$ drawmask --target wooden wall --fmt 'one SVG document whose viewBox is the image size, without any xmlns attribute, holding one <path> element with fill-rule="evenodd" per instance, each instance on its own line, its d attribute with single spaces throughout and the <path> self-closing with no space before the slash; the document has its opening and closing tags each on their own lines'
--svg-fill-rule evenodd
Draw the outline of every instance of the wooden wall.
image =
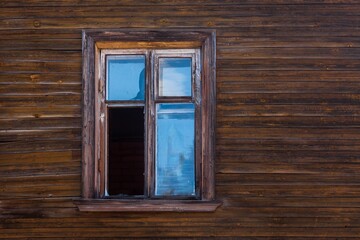
<svg viewBox="0 0 360 240">
<path fill-rule="evenodd" d="M 323 239 L 360 238 L 360 2 L 356 0 L 208 0 L 161 0 L 1 0 L 0 5 L 0 218 L 0 238 L 11 239 L 67 238 L 78 239 L 132 237 L 242 237 L 246 239 L 309 239 L 318 238 Z M 71 200 L 80 198 L 81 148 L 81 29 L 134 28 L 213 28 L 217 30 L 217 70 L 216 185 L 217 197 L 224 204 L 214 213 L 80 213 Z"/>
</svg>

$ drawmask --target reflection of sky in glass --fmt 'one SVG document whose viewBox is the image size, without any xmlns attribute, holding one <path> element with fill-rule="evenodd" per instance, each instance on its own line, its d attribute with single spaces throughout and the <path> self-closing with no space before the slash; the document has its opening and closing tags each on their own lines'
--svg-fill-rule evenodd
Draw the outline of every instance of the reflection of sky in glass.
<svg viewBox="0 0 360 240">
<path fill-rule="evenodd" d="M 145 76 L 144 72 L 142 72 L 145 68 L 145 56 L 141 55 L 123 55 L 121 56 L 109 56 L 107 60 L 107 100 L 144 100 Z"/>
<path fill-rule="evenodd" d="M 191 58 L 159 58 L 159 76 L 160 74 L 159 83 L 159 96 L 191 96 Z"/>
<path fill-rule="evenodd" d="M 155 195 L 159 196 L 166 195 L 170 196 L 177 195 L 195 195 L 195 174 L 194 151 L 194 104 L 190 103 L 178 103 L 172 104 L 167 103 L 163 104 L 157 104 L 156 152 L 156 178 Z"/>
</svg>

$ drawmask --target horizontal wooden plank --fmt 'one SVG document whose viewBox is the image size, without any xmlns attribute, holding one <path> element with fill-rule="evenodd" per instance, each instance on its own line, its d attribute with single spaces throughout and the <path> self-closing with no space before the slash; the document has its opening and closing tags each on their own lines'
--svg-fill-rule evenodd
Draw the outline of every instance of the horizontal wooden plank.
<svg viewBox="0 0 360 240">
<path fill-rule="evenodd" d="M 240 69 L 261 71 L 264 70 L 283 70 L 290 71 L 288 70 L 297 71 L 305 70 L 330 71 L 356 71 L 360 69 L 360 60 L 349 60 L 345 59 L 340 61 L 336 60 L 328 59 L 322 59 L 321 61 L 317 59 L 256 59 L 227 60 L 223 59 L 217 61 L 217 66 L 219 71 L 228 70 L 232 70 L 239 71 Z"/>
<path fill-rule="evenodd" d="M 80 184 L 80 178 L 79 174 L 74 173 L 74 171 L 72 171 L 67 174 L 59 175 L 49 175 L 45 176 L 43 175 L 39 175 L 43 180 L 42 182 L 38 181 L 39 179 L 34 179 L 28 178 L 26 182 L 20 187 L 19 186 L 18 181 L 11 181 L 20 179 L 14 179 L 8 178 L 7 181 L 2 181 L 1 192 L 1 196 L 3 197 L 11 192 L 20 195 L 23 193 L 31 193 L 34 189 L 38 188 L 47 189 L 47 188 L 52 189 L 56 188 L 60 190 L 79 188 Z M 80 161 L 77 162 L 64 164 L 64 167 L 71 169 L 79 168 Z M 54 168 L 59 168 L 62 164 L 54 164 L 53 162 Z M 38 180 L 33 182 L 33 179 Z M 49 169 L 50 172 L 53 169 Z M 14 198 L 18 198 L 15 196 L 14 194 Z M 25 169 L 24 172 L 28 170 Z"/>
<path fill-rule="evenodd" d="M 276 127 L 291 128 L 316 127 L 320 128 L 343 127 L 355 127 L 359 126 L 360 120 L 358 117 L 354 116 L 315 116 L 317 115 L 309 116 L 280 116 L 282 117 L 274 116 L 218 116 L 217 121 L 217 127 Z"/>
<path fill-rule="evenodd" d="M 32 191 L 11 192 L 6 192 L 1 194 L 2 199 L 3 198 L 14 199 L 18 197 L 23 198 L 45 197 L 68 197 L 79 196 L 81 195 L 81 191 L 80 187 L 72 188 L 71 186 L 66 188 L 62 187 L 59 190 L 59 186 L 50 187 L 52 186 L 44 188 L 45 187 L 32 187 Z M 21 190 L 23 189 L 18 189 Z"/>
<path fill-rule="evenodd" d="M 54 106 L 50 108 L 48 107 L 20 107 L 22 106 L 15 107 L 11 107 L 7 108 L 3 107 L 2 110 L 3 111 L 0 116 L 0 119 L 8 119 L 27 118 L 32 117 L 36 118 L 47 117 L 81 117 L 81 110 L 79 105 L 72 105 L 68 106 Z"/>
<path fill-rule="evenodd" d="M 80 61 L 74 62 L 69 61 L 63 62 L 46 62 L 44 61 L 34 62 L 28 61 L 30 62 L 0 62 L 0 70 L 6 72 L 10 72 L 25 73 L 29 72 L 34 73 L 50 72 L 55 73 L 53 72 L 58 72 L 65 73 L 63 72 L 77 73 L 81 72 L 81 63 Z"/>
<path fill-rule="evenodd" d="M 255 37 L 247 36 L 223 36 L 221 35 L 217 37 L 217 48 L 222 49 L 233 48 L 233 46 L 238 46 L 240 49 L 245 48 L 291 48 L 295 51 L 299 48 L 305 49 L 306 48 L 355 48 L 360 46 L 359 38 L 350 36 L 307 36 L 308 37 L 301 36 L 295 33 L 290 34 L 282 36 L 283 35 L 277 36 L 278 35 L 270 36 L 253 36 Z M 335 35 L 338 33 L 333 33 Z"/>
<path fill-rule="evenodd" d="M 49 50 L 54 51 L 54 50 L 58 51 L 62 50 L 69 51 L 80 51 L 81 49 L 81 39 L 49 39 L 45 38 L 41 39 L 11 39 L 12 41 L 7 40 L 9 39 L 2 40 L 0 37 L 0 43 L 2 46 L 6 46 L 7 51 L 8 50 Z M 81 36 L 81 32 L 79 30 L 78 33 L 79 37 Z"/>
<path fill-rule="evenodd" d="M 12 84 L 10 85 L 22 84 L 26 85 L 27 84 L 53 84 L 57 85 L 66 84 L 72 84 L 79 85 L 81 82 L 81 73 L 66 73 L 68 72 L 62 73 L 54 73 L 51 72 L 47 73 L 39 73 L 35 74 L 29 73 L 30 74 L 18 73 L 2 73 L 0 76 L 0 84 L 3 85 Z"/>
<path fill-rule="evenodd" d="M 347 163 L 356 163 L 359 159 L 359 153 L 358 148 L 351 151 L 334 151 L 330 150 L 326 151 L 306 150 L 291 150 L 286 151 L 278 150 L 249 150 L 238 152 L 240 151 L 217 151 L 217 159 L 218 163 L 225 162 L 233 163 L 238 162 L 238 163 L 245 162 L 263 162 L 270 163 L 268 162 L 281 163 L 307 163 L 311 162 L 320 163 L 338 163 L 342 162 L 346 166 Z"/>
<path fill-rule="evenodd" d="M 42 152 L 44 151 L 36 152 L 25 153 L 5 154 L 1 154 L 0 157 L 0 163 L 1 165 L 5 164 L 5 165 L 10 163 L 12 160 L 14 164 L 21 163 L 29 163 L 30 165 L 33 163 L 43 162 L 62 161 L 65 159 L 70 159 L 73 161 L 77 161 L 81 159 L 81 151 L 68 150 L 66 151 L 62 151 Z"/>
<path fill-rule="evenodd" d="M 9 121 L 9 119 L 0 119 L 0 125 L 2 130 L 7 129 L 22 129 L 26 128 L 35 129 L 56 129 L 69 127 L 69 126 L 80 129 L 82 125 L 81 118 L 80 116 L 76 117 L 68 117 L 64 116 L 54 117 L 43 117 L 37 118 L 33 116 L 31 116 L 27 118 L 16 118 L 16 121 Z"/>
<path fill-rule="evenodd" d="M 222 162 L 217 164 L 217 169 L 215 170 L 219 173 L 226 174 L 256 173 L 257 174 L 262 173 L 266 174 L 271 173 L 300 174 L 316 174 L 320 177 L 324 173 L 349 174 L 353 174 L 354 178 L 354 181 L 357 181 L 356 174 L 359 170 L 360 166 L 358 163 L 346 163 L 346 165 L 343 163 L 297 163 L 293 162 L 287 163 L 276 163 L 278 162 L 264 163 L 259 164 L 258 162 L 252 163 L 241 162 L 223 163 Z M 238 154 L 241 154 L 240 150 Z M 351 184 L 355 184 L 352 181 Z M 318 185 L 315 182 L 314 185 Z M 360 185 L 360 183 L 357 184 Z"/>
<path fill-rule="evenodd" d="M 320 187 L 316 185 L 303 185 L 295 187 L 291 184 L 287 185 L 264 185 L 260 186 L 254 185 L 236 185 L 236 189 L 234 186 L 220 186 L 216 188 L 217 193 L 219 197 L 223 196 L 242 195 L 245 197 L 255 196 L 270 197 L 330 197 L 354 197 L 358 196 L 359 192 L 359 188 L 358 184 L 350 185 L 338 185 L 322 186 Z M 303 214 L 312 215 L 311 211 Z M 253 209 L 254 211 L 257 209 Z"/>
<path fill-rule="evenodd" d="M 226 47 L 219 47 L 217 50 L 217 55 L 218 59 L 235 59 L 233 60 L 240 59 L 316 59 L 320 61 L 324 59 L 358 59 L 360 52 L 360 48 L 349 47 L 341 48 L 327 48 L 321 47 L 312 48 L 290 47 L 292 48 L 284 47 L 278 47 L 274 48 L 266 47 L 245 47 L 240 44 L 238 46 L 233 42 L 230 46 Z"/>
<path fill-rule="evenodd" d="M 360 98 L 359 89 L 360 91 L 360 82 L 355 81 L 355 82 L 348 81 L 344 82 L 336 82 L 332 81 L 328 82 L 323 81 L 321 82 L 311 82 L 307 81 L 303 82 L 288 82 L 272 81 L 269 85 L 269 82 L 238 82 L 233 81 L 229 82 L 221 82 L 217 84 L 217 89 L 219 93 L 239 94 L 240 93 L 301 93 L 337 93 L 335 94 L 344 93 L 354 93 L 354 97 Z"/>
<path fill-rule="evenodd" d="M 301 198 L 285 197 L 283 200 L 285 201 L 279 201 L 279 198 L 266 198 L 259 196 L 260 197 L 226 198 L 222 199 L 224 206 L 242 207 L 246 206 L 247 207 L 267 207 L 265 206 L 274 207 L 315 207 L 322 208 L 337 207 L 341 207 L 345 208 L 348 207 L 352 208 L 359 204 L 359 198 L 334 198 L 330 197 L 326 198 Z M 288 224 L 284 223 L 284 226 L 290 226 Z"/>
<path fill-rule="evenodd" d="M 0 107 L 15 107 L 22 106 L 31 107 L 35 107 L 40 105 L 44 107 L 46 106 L 50 107 L 57 106 L 69 106 L 80 105 L 81 101 L 81 96 L 79 95 L 60 94 L 58 95 L 39 95 L 31 96 L 33 95 L 15 96 L 0 96 Z"/>
<path fill-rule="evenodd" d="M 331 217 L 335 216 L 342 217 L 351 217 L 351 215 L 356 214 L 360 210 L 355 208 L 329 208 L 323 207 L 325 208 L 313 207 L 298 207 L 294 208 L 288 207 L 260 207 L 256 208 L 246 207 L 228 207 L 224 206 L 219 209 L 219 213 L 225 214 L 231 216 L 231 215 L 235 216 L 240 214 L 249 216 L 258 217 L 262 216 L 263 217 L 316 217 Z"/>
<path fill-rule="evenodd" d="M 338 105 L 330 104 L 308 105 L 298 105 L 294 104 L 284 105 L 248 105 L 232 103 L 225 104 L 217 105 L 217 111 L 219 115 L 226 116 L 276 116 L 280 117 L 285 116 L 344 116 L 359 116 L 359 110 L 358 106 L 352 105 Z"/>
<path fill-rule="evenodd" d="M 18 175 L 4 177 L 1 179 L 1 183 L 5 183 L 14 185 L 18 184 L 18 185 L 24 182 L 29 182 L 33 184 L 42 184 L 48 181 L 60 182 L 63 181 L 63 182 L 70 181 L 77 179 L 77 181 L 81 179 L 81 175 L 79 171 L 75 171 L 77 172 L 58 172 L 54 174 L 52 173 L 45 174 L 29 175 L 22 175 L 24 176 Z M 26 200 L 32 200 L 34 199 L 26 198 L 21 198 L 19 199 Z M 40 198 L 41 201 L 41 199 L 45 200 L 47 199 Z M 10 201 L 11 199 L 12 198 L 8 199 Z M 18 199 L 20 198 L 15 198 Z"/>
<path fill-rule="evenodd" d="M 279 92 L 286 90 L 280 89 L 276 92 L 267 92 L 270 91 L 276 91 L 276 89 L 268 88 L 263 92 L 253 92 L 250 93 L 244 92 L 249 89 L 234 88 L 234 91 L 228 88 L 229 93 L 224 91 L 223 89 L 218 89 L 217 100 L 217 106 L 230 104 L 239 105 L 284 105 L 282 106 L 291 105 L 342 105 L 346 106 L 359 104 L 360 99 L 360 95 L 355 92 L 345 93 L 340 92 L 326 93 L 321 92 L 315 87 L 310 89 L 311 83 L 308 89 L 301 89 L 297 90 L 292 84 L 289 84 L 289 93 Z M 304 91 L 300 94 L 293 94 L 297 91 Z M 244 84 L 248 86 L 257 84 Z M 309 93 L 305 91 L 313 92 L 317 93 Z M 253 88 L 253 91 L 257 91 L 258 90 Z M 305 82 L 304 85 L 308 85 Z"/>
<path fill-rule="evenodd" d="M 45 39 L 52 40 L 60 39 L 65 40 L 73 40 L 77 39 L 81 46 L 81 31 L 80 31 L 76 29 L 38 29 L 20 30 L 13 29 L 9 30 L 6 30 L 0 31 L 0 40 L 19 40 L 24 42 L 25 43 L 28 41 L 35 40 L 40 41 Z M 12 41 L 8 41 L 9 45 Z"/>
<path fill-rule="evenodd" d="M 22 63 L 30 61 L 33 62 L 43 62 L 47 61 L 52 62 L 74 62 L 74 63 L 82 61 L 82 56 L 80 51 L 65 51 L 43 50 L 37 50 L 33 51 L 27 50 L 11 50 L 13 51 L 5 50 L 0 51 L 0 61 L 5 62 L 13 62 Z M 23 42 L 27 42 L 24 38 Z"/>
<path fill-rule="evenodd" d="M 226 4 L 222 3 L 217 5 L 191 5 L 189 3 L 186 5 L 178 5 L 174 4 L 166 5 L 157 5 L 155 9 L 148 6 L 141 5 L 137 6 L 118 6 L 120 5 L 109 6 L 105 5 L 100 8 L 95 6 L 90 6 L 86 5 L 81 7 L 75 6 L 71 7 L 65 6 L 56 6 L 56 11 L 46 11 L 47 8 L 30 6 L 26 8 L 7 7 L 5 11 L 0 14 L 0 18 L 7 19 L 20 17 L 27 18 L 71 17 L 95 17 L 122 16 L 133 17 L 139 15 L 143 17 L 160 16 L 181 16 L 188 17 L 201 16 L 212 17 L 225 15 L 229 17 L 244 16 L 306 16 L 358 16 L 360 11 L 360 6 L 353 4 L 347 4 L 325 5 L 321 4 L 303 5 L 254 5 Z"/>
<path fill-rule="evenodd" d="M 22 141 L 37 140 L 64 140 L 71 139 L 75 140 L 80 139 L 81 135 L 81 128 L 71 127 L 73 126 L 68 126 L 68 127 L 61 129 L 60 128 L 56 129 L 51 128 L 49 129 L 24 129 L 16 130 L 12 129 L 0 130 L 0 141 L 4 142 L 9 141 L 14 141 L 14 142 L 18 140 Z"/>
<path fill-rule="evenodd" d="M 235 150 L 242 151 L 247 150 L 254 151 L 258 150 L 263 151 L 271 150 L 298 151 L 353 151 L 360 150 L 360 142 L 355 141 L 351 140 L 344 140 L 338 139 L 332 140 L 322 139 L 318 140 L 296 139 L 290 139 L 286 140 L 278 139 L 275 140 L 269 139 L 256 140 L 252 139 L 227 139 L 218 139 L 216 149 L 219 151 L 237 151 Z"/>
<path fill-rule="evenodd" d="M 6 165 L 5 161 L 1 164 L 2 168 L 0 172 L 3 172 L 10 173 L 14 171 L 32 171 L 36 169 L 50 170 L 54 168 L 65 167 L 70 167 L 68 168 L 75 167 L 79 167 L 80 165 L 80 158 L 75 160 L 71 159 L 68 159 L 64 158 L 66 159 L 52 160 L 41 162 L 32 162 L 19 163 L 18 161 L 14 161 L 13 165 L 8 163 Z"/>
<path fill-rule="evenodd" d="M 257 185 L 261 186 L 270 185 L 274 186 L 279 185 L 293 185 L 294 190 L 295 189 L 303 185 L 315 185 L 319 187 L 319 190 L 323 186 L 340 185 L 344 185 L 359 184 L 360 180 L 357 174 L 351 174 L 339 172 L 334 174 L 333 172 L 323 172 L 319 178 L 319 174 L 305 173 L 296 173 L 298 174 L 290 173 L 233 173 L 229 174 L 217 173 L 216 176 L 216 183 L 221 187 L 223 185 L 235 186 L 242 185 L 256 186 Z M 311 196 L 306 196 L 305 199 L 310 200 L 314 197 Z M 340 198 L 339 201 L 345 201 L 344 199 Z M 345 200 L 351 201 L 352 197 Z M 265 202 L 267 198 L 264 197 L 263 199 Z M 330 198 L 332 197 L 328 197 L 329 201 L 331 201 Z M 281 199 L 281 196 L 277 197 L 277 198 Z M 282 200 L 278 202 L 281 204 Z M 223 197 L 227 197 L 225 194 Z M 320 198 L 319 201 L 323 201 Z M 337 201 L 334 198 L 333 201 Z"/>
<path fill-rule="evenodd" d="M 45 198 L 68 198 L 79 197 L 81 194 L 81 190 L 79 186 L 81 185 L 79 181 L 75 183 L 65 181 L 56 183 L 50 181 L 51 185 L 46 186 L 32 185 L 28 185 L 28 188 L 21 188 L 11 187 L 11 185 L 8 185 L 1 188 L 2 193 L 0 198 L 9 200 L 12 199 L 16 200 L 17 199 L 22 199 Z M 9 213 L 14 209 L 8 209 Z M 47 209 L 44 205 L 44 210 Z M 67 188 L 63 187 L 67 185 Z"/>
<path fill-rule="evenodd" d="M 73 17 L 61 18 L 62 17 L 31 19 L 22 18 L 4 19 L 0 19 L 0 29 L 4 30 L 9 29 L 29 29 L 40 28 L 45 29 L 52 28 L 76 28 L 80 29 L 93 27 L 95 25 L 99 28 L 117 28 L 121 27 L 126 28 L 144 28 L 169 27 L 173 26 L 180 27 L 235 27 L 241 25 L 267 27 L 291 26 L 293 25 L 310 27 L 319 26 L 341 26 L 348 27 L 353 26 L 359 23 L 360 19 L 358 16 L 348 16 L 345 18 L 341 16 L 309 16 L 298 18 L 292 18 L 281 16 L 270 16 L 248 17 L 238 16 L 229 18 L 225 16 L 217 17 L 192 17 L 190 22 L 187 17 L 170 16 L 172 17 L 163 17 L 151 16 L 144 18 L 145 17 L 136 16 L 132 17 L 130 22 L 128 17 L 119 15 L 121 16 L 109 17 L 83 17 L 77 18 Z"/>
<path fill-rule="evenodd" d="M 81 140 L 79 135 L 76 139 L 64 139 L 60 141 L 56 139 L 37 140 L 29 141 L 28 139 L 22 140 L 3 142 L 0 145 L 1 151 L 3 154 L 18 153 L 25 153 L 43 151 L 45 152 L 50 151 L 76 150 L 81 150 Z"/>
<path fill-rule="evenodd" d="M 337 82 L 358 82 L 359 80 L 360 72 L 355 70 L 356 71 L 319 71 L 303 70 L 299 71 L 283 70 L 271 70 L 273 69 L 257 71 L 238 69 L 223 69 L 217 71 L 217 83 L 238 82 L 236 83 L 245 82 L 262 82 L 266 83 L 279 82 L 303 82 L 305 85 L 305 82 L 320 82 L 324 81 L 328 83 L 332 81 Z"/>
<path fill-rule="evenodd" d="M 55 164 L 59 164 L 79 162 L 81 161 L 81 154 L 79 150 L 64 150 L 66 151 L 50 152 L 40 152 L 42 153 L 37 152 L 23 153 L 2 154 L 1 158 L 0 166 L 4 166 L 4 170 L 7 166 L 9 169 L 16 168 L 36 168 L 38 165 L 41 166 L 41 164 L 47 164 L 51 167 L 55 167 Z"/>
<path fill-rule="evenodd" d="M 72 1 L 68 0 L 58 1 L 33 0 L 29 1 L 23 0 L 17 0 L 15 1 L 2 3 L 0 6 L 4 7 L 15 6 L 13 7 L 25 6 L 23 7 L 30 6 L 78 6 L 109 6 L 107 5 L 114 6 L 118 5 L 123 6 L 132 5 L 136 6 L 147 5 L 145 6 L 152 5 L 198 5 L 202 6 L 204 1 L 198 0 L 193 1 L 187 0 L 154 0 L 150 2 L 146 2 L 139 0 L 123 0 L 119 1 L 111 0 L 105 0 L 100 3 L 94 0 L 87 1 L 86 4 L 80 0 Z M 256 0 L 245 0 L 240 3 L 236 1 L 232 0 L 212 0 L 207 2 L 207 5 L 239 5 L 256 4 L 260 5 L 265 4 L 289 4 L 289 2 L 285 0 L 264 0 L 260 1 Z M 341 0 L 295 0 L 291 2 L 292 5 L 299 4 L 304 5 L 311 4 L 344 4 L 342 3 L 354 4 L 359 3 L 355 0 L 349 0 L 345 1 Z"/>
<path fill-rule="evenodd" d="M 77 175 L 77 179 L 61 178 L 48 177 L 46 180 L 41 183 L 39 182 L 35 182 L 29 181 L 24 184 L 20 187 L 19 187 L 18 183 L 10 181 L 4 182 L 0 188 L 1 193 L 1 197 L 5 197 L 14 194 L 13 198 L 16 198 L 24 194 L 28 196 L 28 194 L 35 193 L 37 189 L 43 189 L 46 191 L 59 190 L 69 190 L 78 189 L 80 185 L 80 179 Z"/>
<path fill-rule="evenodd" d="M 254 150 L 228 150 L 218 151 L 219 153 L 217 159 L 217 170 L 219 173 L 230 174 L 244 173 L 245 174 L 258 174 L 263 173 L 265 174 L 280 173 L 278 174 L 287 173 L 308 174 L 321 175 L 329 173 L 337 177 L 339 182 L 343 182 L 341 178 L 346 175 L 354 174 L 354 170 L 358 169 L 359 158 L 357 158 L 358 152 L 352 150 L 349 154 L 347 151 L 334 151 L 330 150 L 334 156 L 327 162 L 322 151 L 305 150 L 301 151 L 287 150 L 287 154 L 281 154 L 281 150 L 264 150 L 255 148 Z M 311 152 L 304 157 L 302 157 L 301 152 Z M 312 178 L 311 178 L 314 183 L 321 182 L 321 180 L 316 181 Z M 236 155 L 240 155 L 242 157 L 236 157 Z M 265 179 L 266 175 L 262 177 Z"/>
<path fill-rule="evenodd" d="M 10 228 L 14 226 L 20 226 L 23 228 L 32 228 L 38 225 L 46 227 L 116 227 L 120 226 L 136 227 L 143 224 L 145 222 L 147 226 L 153 226 L 172 227 L 181 226 L 185 227 L 198 226 L 211 227 L 216 225 L 221 226 L 225 225 L 230 226 L 236 222 L 237 222 L 238 226 L 249 227 L 255 227 L 264 224 L 273 227 L 294 227 L 298 226 L 307 227 L 313 227 L 315 223 L 319 227 L 342 227 L 346 226 L 351 227 L 357 227 L 359 224 L 359 219 L 355 217 L 353 218 L 328 217 L 308 218 L 301 217 L 297 218 L 285 217 L 276 218 L 278 217 L 259 218 L 253 217 L 251 218 L 244 216 L 233 217 L 229 219 L 220 217 L 218 216 L 210 218 L 194 216 L 193 218 L 189 219 L 184 216 L 172 214 L 168 221 L 164 221 L 164 218 L 154 215 L 151 217 L 144 214 L 140 217 L 123 216 L 122 218 L 92 218 L 88 217 L 70 218 L 48 218 L 44 219 L 38 218 L 18 218 L 0 219 L 2 223 Z"/>
<path fill-rule="evenodd" d="M 217 36 L 224 37 L 271 37 L 276 36 L 287 37 L 291 36 L 296 37 L 344 37 L 344 39 L 351 37 L 356 37 L 360 36 L 360 34 L 357 27 L 338 26 L 337 24 L 330 26 L 325 25 L 315 24 L 311 26 L 306 26 L 295 24 L 287 26 L 271 26 L 273 27 L 265 26 L 254 26 L 244 25 L 233 27 L 233 26 L 217 28 Z"/>
<path fill-rule="evenodd" d="M 240 128 L 217 128 L 217 137 L 226 139 L 227 138 L 233 139 L 234 138 L 242 138 L 265 139 L 329 139 L 327 140 L 335 139 L 351 139 L 355 141 L 359 140 L 360 134 L 360 128 L 330 129 L 323 129 L 303 128 L 299 129 L 295 128 L 255 128 L 257 129 L 244 128 L 238 127 Z"/>
<path fill-rule="evenodd" d="M 134 227 L 118 228 L 120 227 L 98 228 L 97 229 L 91 228 L 87 229 L 81 228 L 63 228 L 21 229 L 21 231 L 16 231 L 16 229 L 5 229 L 0 237 L 12 238 L 27 237 L 52 237 L 61 236 L 70 238 L 87 237 L 98 237 L 103 238 L 105 237 L 120 238 L 124 236 L 136 238 L 147 236 L 152 237 L 165 237 L 169 238 L 184 237 L 237 237 L 277 237 L 281 236 L 286 237 L 324 237 L 324 230 L 328 236 L 329 235 L 336 237 L 356 237 L 359 230 L 359 228 L 329 228 L 325 229 L 317 228 L 307 228 L 295 227 L 286 229 L 282 228 L 262 228 L 260 233 L 258 227 L 247 228 L 245 227 L 231 227 L 212 228 L 207 231 L 200 231 L 204 228 L 198 227 L 190 227 L 186 228 L 182 227 L 169 229 L 170 228 L 165 228 L 141 227 L 143 228 Z"/>
</svg>

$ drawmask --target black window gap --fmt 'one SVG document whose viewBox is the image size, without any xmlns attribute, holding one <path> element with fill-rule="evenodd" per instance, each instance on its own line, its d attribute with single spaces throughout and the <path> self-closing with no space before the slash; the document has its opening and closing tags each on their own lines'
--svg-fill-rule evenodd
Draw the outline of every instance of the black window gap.
<svg viewBox="0 0 360 240">
<path fill-rule="evenodd" d="M 108 194 L 111 196 L 117 195 L 124 196 L 135 196 L 144 195 L 144 114 L 144 107 L 122 107 L 120 108 L 109 108 L 108 116 Z"/>
</svg>

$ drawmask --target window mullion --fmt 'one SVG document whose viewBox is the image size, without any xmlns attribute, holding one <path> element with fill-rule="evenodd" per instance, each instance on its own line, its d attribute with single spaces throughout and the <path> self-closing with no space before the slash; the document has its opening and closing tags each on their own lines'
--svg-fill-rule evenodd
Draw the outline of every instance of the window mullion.
<svg viewBox="0 0 360 240">
<path fill-rule="evenodd" d="M 145 151 L 146 153 L 144 161 L 145 161 L 145 197 L 151 197 L 152 193 L 153 185 L 153 179 L 154 173 L 153 175 L 154 153 L 154 141 L 155 143 L 154 136 L 155 129 L 154 98 L 153 94 L 154 92 L 154 80 L 153 67 L 154 69 L 153 60 L 153 52 L 149 50 L 146 57 L 146 104 L 145 113 L 146 117 L 145 128 L 145 137 L 146 141 L 145 145 L 146 147 Z"/>
</svg>

